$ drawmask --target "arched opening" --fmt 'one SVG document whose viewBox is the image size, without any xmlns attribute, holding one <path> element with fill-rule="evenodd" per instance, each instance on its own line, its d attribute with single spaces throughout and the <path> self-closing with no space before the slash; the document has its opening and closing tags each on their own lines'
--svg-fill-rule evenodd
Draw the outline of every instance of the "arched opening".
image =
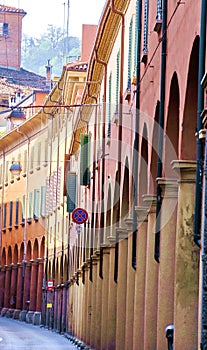
<svg viewBox="0 0 207 350">
<path fill-rule="evenodd" d="M 20 249 L 20 262 L 24 260 L 24 244 L 22 241 Z"/>
<path fill-rule="evenodd" d="M 181 155 L 181 159 L 186 160 L 196 160 L 196 138 L 195 136 L 197 124 L 197 109 L 198 91 L 197 87 L 198 83 L 198 74 L 199 52 L 199 37 L 197 36 L 194 42 L 191 54 L 189 67 L 187 84 L 185 102 L 184 112 L 183 116 L 182 133 Z"/>
<path fill-rule="evenodd" d="M 112 207 L 111 190 L 111 186 L 109 183 L 108 192 L 107 208 L 106 217 L 106 238 L 110 236 L 111 236 L 111 211 Z"/>
<path fill-rule="evenodd" d="M 16 264 L 18 261 L 18 246 L 19 245 L 15 244 L 14 251 L 14 255 L 13 262 Z"/>
<path fill-rule="evenodd" d="M 12 262 L 12 253 L 11 246 L 9 246 L 8 251 L 8 258 L 7 263 L 9 266 Z"/>
<path fill-rule="evenodd" d="M 2 266 L 6 265 L 6 253 L 5 248 L 3 248 L 2 255 Z"/>
<path fill-rule="evenodd" d="M 143 195 L 147 193 L 148 181 L 148 140 L 147 127 L 145 123 L 144 125 L 142 138 L 141 151 L 140 169 L 139 176 L 139 183 L 138 181 L 139 187 L 138 197 L 139 199 L 139 205 L 142 205 L 143 203 Z"/>
<path fill-rule="evenodd" d="M 127 217 L 128 216 L 129 216 L 129 181 L 129 165 L 128 156 L 126 159 L 124 171 L 123 192 L 122 190 L 122 202 L 121 213 L 122 219 Z"/>
<path fill-rule="evenodd" d="M 37 259 L 38 257 L 38 241 L 39 240 L 35 239 L 33 250 L 33 259 Z"/>
<path fill-rule="evenodd" d="M 26 256 L 27 261 L 31 260 L 32 256 L 32 250 L 31 241 L 28 241 L 27 248 L 27 258 Z"/>
<path fill-rule="evenodd" d="M 168 109 L 167 124 L 166 129 L 165 148 L 165 152 L 164 169 L 165 177 L 174 177 L 176 175 L 171 166 L 171 161 L 177 159 L 178 157 L 179 130 L 179 113 L 180 103 L 179 88 L 177 74 L 174 72 L 171 82 L 169 102 Z"/>
<path fill-rule="evenodd" d="M 45 255 L 45 237 L 42 237 L 40 249 L 40 256 L 42 259 Z"/>
<path fill-rule="evenodd" d="M 117 170 L 116 174 L 114 190 L 113 208 L 113 227 L 114 225 L 118 227 L 119 219 L 119 215 L 120 215 L 119 211 L 120 203 L 120 188 L 118 180 L 119 178 L 119 174 Z"/>
<path fill-rule="evenodd" d="M 158 100 L 156 105 L 154 123 L 153 129 L 152 146 L 151 156 L 150 173 L 150 185 L 149 189 L 150 193 L 154 194 L 155 193 L 156 185 L 157 170 L 158 154 L 158 145 L 159 125 L 159 115 L 160 103 Z"/>
</svg>

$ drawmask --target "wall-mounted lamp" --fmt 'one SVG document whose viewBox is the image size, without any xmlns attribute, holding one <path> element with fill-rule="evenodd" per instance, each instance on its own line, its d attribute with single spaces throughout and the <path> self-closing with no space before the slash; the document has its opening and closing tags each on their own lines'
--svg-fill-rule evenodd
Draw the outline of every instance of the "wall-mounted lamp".
<svg viewBox="0 0 207 350">
<path fill-rule="evenodd" d="M 22 170 L 22 169 L 19 162 L 17 162 L 13 161 L 9 170 L 10 170 L 11 174 L 14 176 L 19 176 Z"/>
</svg>

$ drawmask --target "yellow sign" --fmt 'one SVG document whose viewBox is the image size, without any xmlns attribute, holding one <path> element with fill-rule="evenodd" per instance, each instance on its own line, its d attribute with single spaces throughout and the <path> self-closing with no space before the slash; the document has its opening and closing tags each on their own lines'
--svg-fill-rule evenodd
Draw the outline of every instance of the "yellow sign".
<svg viewBox="0 0 207 350">
<path fill-rule="evenodd" d="M 52 308 L 52 303 L 47 303 L 47 308 Z"/>
</svg>

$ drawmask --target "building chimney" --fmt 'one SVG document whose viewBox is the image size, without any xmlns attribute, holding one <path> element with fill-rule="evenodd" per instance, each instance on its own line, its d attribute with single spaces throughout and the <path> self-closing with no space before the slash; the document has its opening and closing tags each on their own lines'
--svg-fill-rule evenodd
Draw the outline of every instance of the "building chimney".
<svg viewBox="0 0 207 350">
<path fill-rule="evenodd" d="M 52 86 L 51 75 L 52 66 L 50 64 L 50 59 L 48 59 L 48 62 L 46 66 L 45 65 L 46 71 L 46 88 L 50 90 L 51 90 Z"/>
</svg>

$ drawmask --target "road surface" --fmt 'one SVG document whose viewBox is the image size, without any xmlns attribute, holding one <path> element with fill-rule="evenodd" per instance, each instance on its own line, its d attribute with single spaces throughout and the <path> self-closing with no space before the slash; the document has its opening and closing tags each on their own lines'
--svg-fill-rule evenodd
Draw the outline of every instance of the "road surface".
<svg viewBox="0 0 207 350">
<path fill-rule="evenodd" d="M 40 350 L 59 350 L 57 349 L 66 350 L 64 349 L 70 350 L 77 349 L 66 337 L 43 327 L 35 326 L 34 325 L 4 317 L 0 317 L 0 349 L 9 350 Z"/>
</svg>

